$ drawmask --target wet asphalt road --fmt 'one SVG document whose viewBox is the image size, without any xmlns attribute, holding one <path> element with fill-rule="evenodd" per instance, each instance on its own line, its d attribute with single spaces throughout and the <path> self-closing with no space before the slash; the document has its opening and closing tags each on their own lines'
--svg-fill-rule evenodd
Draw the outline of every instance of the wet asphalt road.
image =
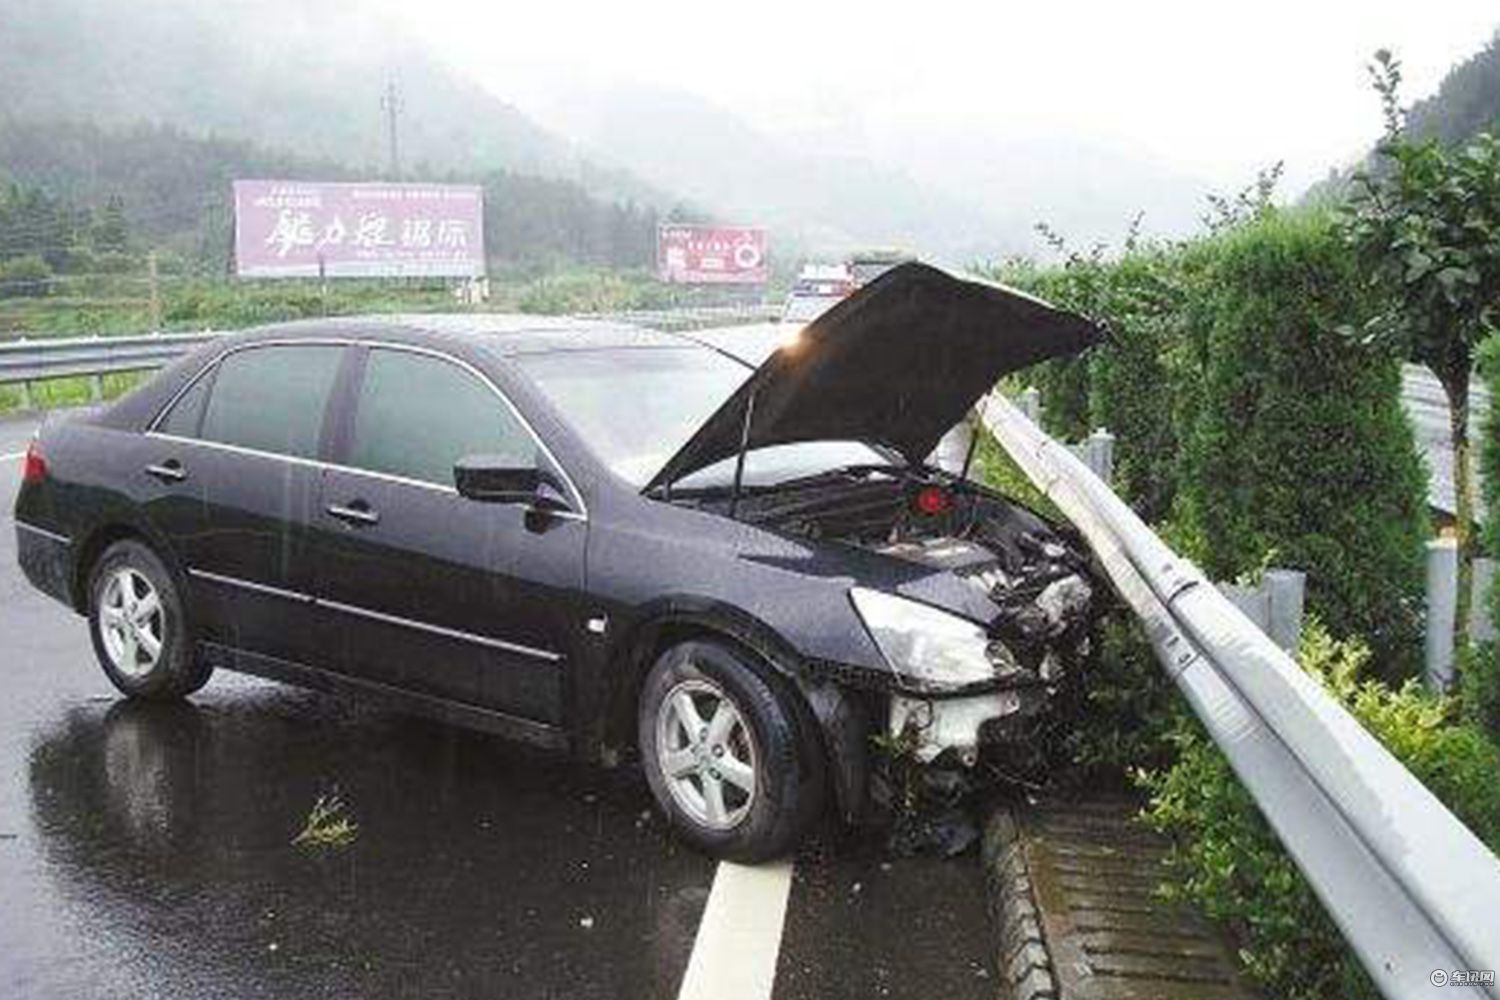
<svg viewBox="0 0 1500 1000">
<path fill-rule="evenodd" d="M 120 701 L 94 662 L 81 618 L 30 589 L 15 566 L 11 511 L 21 464 L 14 456 L 0 461 L 0 799 L 0 998 L 369 998 L 524 997 L 673 998 L 689 959 L 716 865 L 667 837 L 635 771 L 582 768 L 499 740 L 222 672 L 186 706 L 151 706 Z M 797 858 L 776 968 L 774 998 L 910 997 L 989 998 L 996 992 L 977 860 L 889 859 L 871 837 L 814 843 Z M 317 798 L 337 791 L 360 827 L 351 847 L 320 854 L 290 844 Z M 33 424 L 0 421 L 0 456 L 23 450 Z"/>
</svg>

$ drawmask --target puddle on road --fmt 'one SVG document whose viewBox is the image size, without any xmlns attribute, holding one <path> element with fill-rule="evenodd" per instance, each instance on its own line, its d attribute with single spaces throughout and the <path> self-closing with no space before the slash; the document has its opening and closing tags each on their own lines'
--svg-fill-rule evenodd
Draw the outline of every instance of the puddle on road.
<svg viewBox="0 0 1500 1000">
<path fill-rule="evenodd" d="M 668 839 L 633 768 L 609 773 L 546 757 L 498 739 L 346 704 L 274 685 L 214 686 L 197 705 L 81 704 L 41 731 L 25 763 L 39 864 L 22 866 L 0 907 L 5 920 L 30 920 L 23 947 L 0 957 L 0 982 L 7 996 L 149 992 L 155 995 L 424 997 L 489 995 L 672 996 L 687 960 L 714 864 Z M 359 829 L 347 846 L 315 851 L 292 846 L 314 803 L 335 788 Z"/>
</svg>

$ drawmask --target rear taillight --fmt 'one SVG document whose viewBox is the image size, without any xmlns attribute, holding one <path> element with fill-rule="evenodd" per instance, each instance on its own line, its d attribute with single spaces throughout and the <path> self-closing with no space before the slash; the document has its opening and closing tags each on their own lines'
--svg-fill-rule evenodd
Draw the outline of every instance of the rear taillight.
<svg viewBox="0 0 1500 1000">
<path fill-rule="evenodd" d="M 48 470 L 46 462 L 41 449 L 39 441 L 33 439 L 30 443 L 24 457 L 22 475 L 23 482 L 30 483 L 42 482 L 46 478 Z"/>
</svg>

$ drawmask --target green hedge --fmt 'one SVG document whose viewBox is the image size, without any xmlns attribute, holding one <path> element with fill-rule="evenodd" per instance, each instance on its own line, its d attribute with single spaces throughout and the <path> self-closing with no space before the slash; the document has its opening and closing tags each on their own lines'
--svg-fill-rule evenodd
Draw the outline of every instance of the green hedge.
<svg viewBox="0 0 1500 1000">
<path fill-rule="evenodd" d="M 1091 427 L 1106 426 L 1116 435 L 1116 489 L 1146 520 L 1155 523 L 1217 580 L 1250 575 L 1269 562 L 1307 571 L 1310 606 L 1337 634 L 1367 637 L 1384 675 L 1405 677 L 1418 665 L 1423 546 L 1427 533 L 1425 474 L 1399 403 L 1400 373 L 1396 360 L 1352 343 L 1340 330 L 1358 326 L 1371 312 L 1351 254 L 1327 213 L 1267 211 L 1206 237 L 1177 245 L 1131 245 L 1120 258 L 1073 254 L 1057 268 L 1011 267 L 998 276 L 1052 301 L 1109 323 L 1115 340 L 1079 359 L 1042 365 L 1026 373 L 1042 392 L 1046 428 L 1055 435 L 1080 440 Z"/>
<path fill-rule="evenodd" d="M 1184 452 L 1176 515 L 1185 538 L 1196 540 L 1194 555 L 1213 579 L 1233 579 L 1269 562 L 1307 571 L 1309 605 L 1337 636 L 1364 636 L 1375 647 L 1382 672 L 1395 678 L 1413 670 L 1419 645 L 1426 524 L 1424 472 L 1400 404 L 1400 369 L 1395 359 L 1360 348 L 1339 332 L 1341 325 L 1358 323 L 1367 311 L 1355 265 L 1330 220 L 1320 214 L 1272 214 L 1192 247 L 1193 293 L 1202 322 L 1201 387 L 1189 425 L 1182 430 Z"/>
<path fill-rule="evenodd" d="M 1173 837 L 1172 882 L 1160 890 L 1167 897 L 1190 902 L 1231 931 L 1241 946 L 1241 957 L 1249 974 L 1279 1000 L 1360 1000 L 1379 996 L 1310 888 L 1265 821 L 1221 753 L 1196 724 L 1184 718 L 1172 736 L 1178 759 L 1168 768 L 1143 774 L 1142 781 L 1152 795 L 1145 817 L 1151 825 Z M 1374 680 L 1360 680 L 1371 652 L 1357 640 L 1337 641 L 1315 623 L 1305 631 L 1301 662 L 1344 706 L 1481 839 L 1500 850 L 1500 756 L 1482 729 L 1461 720 L 1454 700 L 1428 693 L 1411 680 L 1397 690 Z"/>
<path fill-rule="evenodd" d="M 1500 401 L 1500 334 L 1492 335 L 1479 349 L 1478 371 L 1491 396 L 1492 403 L 1489 415 L 1481 431 L 1477 449 L 1486 518 L 1481 539 L 1482 551 L 1492 558 L 1500 559 L 1500 406 L 1493 401 Z M 1461 695 L 1467 715 L 1500 738 L 1500 644 L 1491 642 L 1465 652 L 1460 671 Z M 1500 578 L 1489 594 L 1481 596 L 1490 602 L 1492 621 L 1500 622 Z"/>
<path fill-rule="evenodd" d="M 1053 436 L 1079 441 L 1095 428 L 1106 427 L 1115 435 L 1115 487 L 1143 518 L 1155 521 L 1170 510 L 1175 484 L 1177 441 L 1174 421 L 1171 362 L 1182 318 L 1182 291 L 1178 275 L 1178 256 L 1166 247 L 1136 248 L 1119 260 L 1073 254 L 1060 268 L 1020 268 L 1002 272 L 1000 277 L 1053 303 L 1108 323 L 1112 343 L 1081 358 L 1056 360 L 1027 371 L 1025 379 L 1038 388 L 1043 398 L 1043 425 Z"/>
</svg>

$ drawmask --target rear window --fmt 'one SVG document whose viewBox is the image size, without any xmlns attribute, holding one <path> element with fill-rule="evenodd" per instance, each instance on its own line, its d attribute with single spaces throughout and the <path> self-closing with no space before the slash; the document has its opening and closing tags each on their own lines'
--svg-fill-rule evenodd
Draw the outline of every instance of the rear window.
<svg viewBox="0 0 1500 1000">
<path fill-rule="evenodd" d="M 204 440 L 294 457 L 312 458 L 317 455 L 324 414 L 344 349 L 333 345 L 283 345 L 242 349 L 227 356 L 218 365 L 203 415 L 200 437 Z"/>
</svg>

